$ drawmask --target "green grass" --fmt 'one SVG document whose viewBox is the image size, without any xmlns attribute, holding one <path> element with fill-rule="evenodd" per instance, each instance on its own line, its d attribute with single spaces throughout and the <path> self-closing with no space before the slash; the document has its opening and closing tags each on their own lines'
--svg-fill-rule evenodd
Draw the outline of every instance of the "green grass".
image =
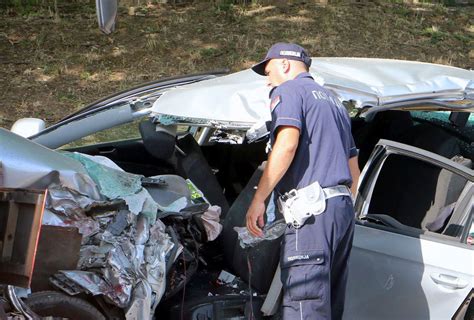
<svg viewBox="0 0 474 320">
<path fill-rule="evenodd" d="M 440 31 L 438 27 L 433 26 L 431 27 L 426 28 L 420 33 L 424 36 L 430 37 L 430 41 L 432 44 L 436 44 L 448 38 L 449 38 L 450 34 L 446 32 Z"/>
</svg>

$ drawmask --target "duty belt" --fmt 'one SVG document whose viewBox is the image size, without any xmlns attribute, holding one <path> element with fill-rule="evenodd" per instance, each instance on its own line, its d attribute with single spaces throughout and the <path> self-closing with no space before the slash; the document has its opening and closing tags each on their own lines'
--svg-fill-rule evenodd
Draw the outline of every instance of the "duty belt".
<svg viewBox="0 0 474 320">
<path fill-rule="evenodd" d="M 280 197 L 278 202 L 280 210 L 283 214 L 286 222 L 291 224 L 296 228 L 300 228 L 309 217 L 313 215 L 318 215 L 324 212 L 326 208 L 326 199 L 332 198 L 338 196 L 347 196 L 351 197 L 351 193 L 348 187 L 344 185 L 340 185 L 324 188 L 321 187 L 317 181 L 308 186 L 298 190 L 294 189 L 286 193 Z"/>
</svg>

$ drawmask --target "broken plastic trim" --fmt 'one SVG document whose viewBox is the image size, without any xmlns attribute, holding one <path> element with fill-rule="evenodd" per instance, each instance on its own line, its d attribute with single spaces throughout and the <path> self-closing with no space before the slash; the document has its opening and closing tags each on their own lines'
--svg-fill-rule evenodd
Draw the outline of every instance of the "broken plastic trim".
<svg viewBox="0 0 474 320">
<path fill-rule="evenodd" d="M 165 125 L 177 124 L 178 125 L 192 125 L 204 127 L 211 127 L 221 129 L 231 129 L 244 130 L 248 129 L 252 127 L 253 123 L 247 122 L 230 122 L 220 121 L 205 119 L 184 117 L 167 115 L 168 114 L 154 114 L 153 116 L 155 121 Z"/>
</svg>

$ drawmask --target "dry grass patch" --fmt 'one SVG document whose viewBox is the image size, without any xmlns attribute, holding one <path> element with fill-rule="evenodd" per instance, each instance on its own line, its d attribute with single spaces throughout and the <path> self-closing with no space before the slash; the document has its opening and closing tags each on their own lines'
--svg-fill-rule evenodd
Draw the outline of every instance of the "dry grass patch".
<svg viewBox="0 0 474 320">
<path fill-rule="evenodd" d="M 278 41 L 292 41 L 303 44 L 313 54 L 319 56 L 347 56 L 393 58 L 434 62 L 468 68 L 474 66 L 472 44 L 474 39 L 473 20 L 474 7 L 464 7 L 450 9 L 440 6 L 427 5 L 409 6 L 391 3 L 355 5 L 338 4 L 323 7 L 311 2 L 300 2 L 289 5 L 214 6 L 202 3 L 179 6 L 148 4 L 136 8 L 134 15 L 129 15 L 128 10 L 120 9 L 116 32 L 109 36 L 102 35 L 98 30 L 92 6 L 59 8 L 63 13 L 59 22 L 54 20 L 54 16 L 44 11 L 33 14 L 0 12 L 0 126 L 9 127 L 16 118 L 31 116 L 46 118 L 47 122 L 54 122 L 87 103 L 117 91 L 158 78 L 227 68 L 234 72 L 249 67 L 261 59 L 270 45 Z"/>
</svg>

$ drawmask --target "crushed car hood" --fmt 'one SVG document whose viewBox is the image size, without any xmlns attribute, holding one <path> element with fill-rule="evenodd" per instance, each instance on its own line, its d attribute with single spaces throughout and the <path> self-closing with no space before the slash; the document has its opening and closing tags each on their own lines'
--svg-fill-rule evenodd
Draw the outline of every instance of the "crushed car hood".
<svg viewBox="0 0 474 320">
<path fill-rule="evenodd" d="M 171 89 L 163 94 L 153 105 L 152 114 L 160 116 L 160 122 L 165 124 L 176 122 L 189 122 L 213 125 L 213 122 L 224 124 L 228 127 L 248 127 L 260 119 L 269 119 L 268 100 L 270 88 L 266 86 L 265 78 L 260 76 L 249 70 L 245 70 L 233 74 Z"/>
<path fill-rule="evenodd" d="M 474 96 L 474 72 L 454 67 L 426 63 L 396 60 L 359 58 L 314 58 L 310 71 L 317 81 L 333 91 L 344 101 L 352 100 L 357 107 L 379 107 L 399 102 L 417 99 L 429 99 L 458 100 Z M 246 127 L 256 122 L 270 119 L 269 102 L 268 96 L 270 89 L 266 84 L 266 79 L 250 70 L 245 70 L 233 74 L 172 89 L 167 92 L 154 103 L 151 113 L 165 123 L 191 122 L 212 125 L 217 124 Z"/>
</svg>

